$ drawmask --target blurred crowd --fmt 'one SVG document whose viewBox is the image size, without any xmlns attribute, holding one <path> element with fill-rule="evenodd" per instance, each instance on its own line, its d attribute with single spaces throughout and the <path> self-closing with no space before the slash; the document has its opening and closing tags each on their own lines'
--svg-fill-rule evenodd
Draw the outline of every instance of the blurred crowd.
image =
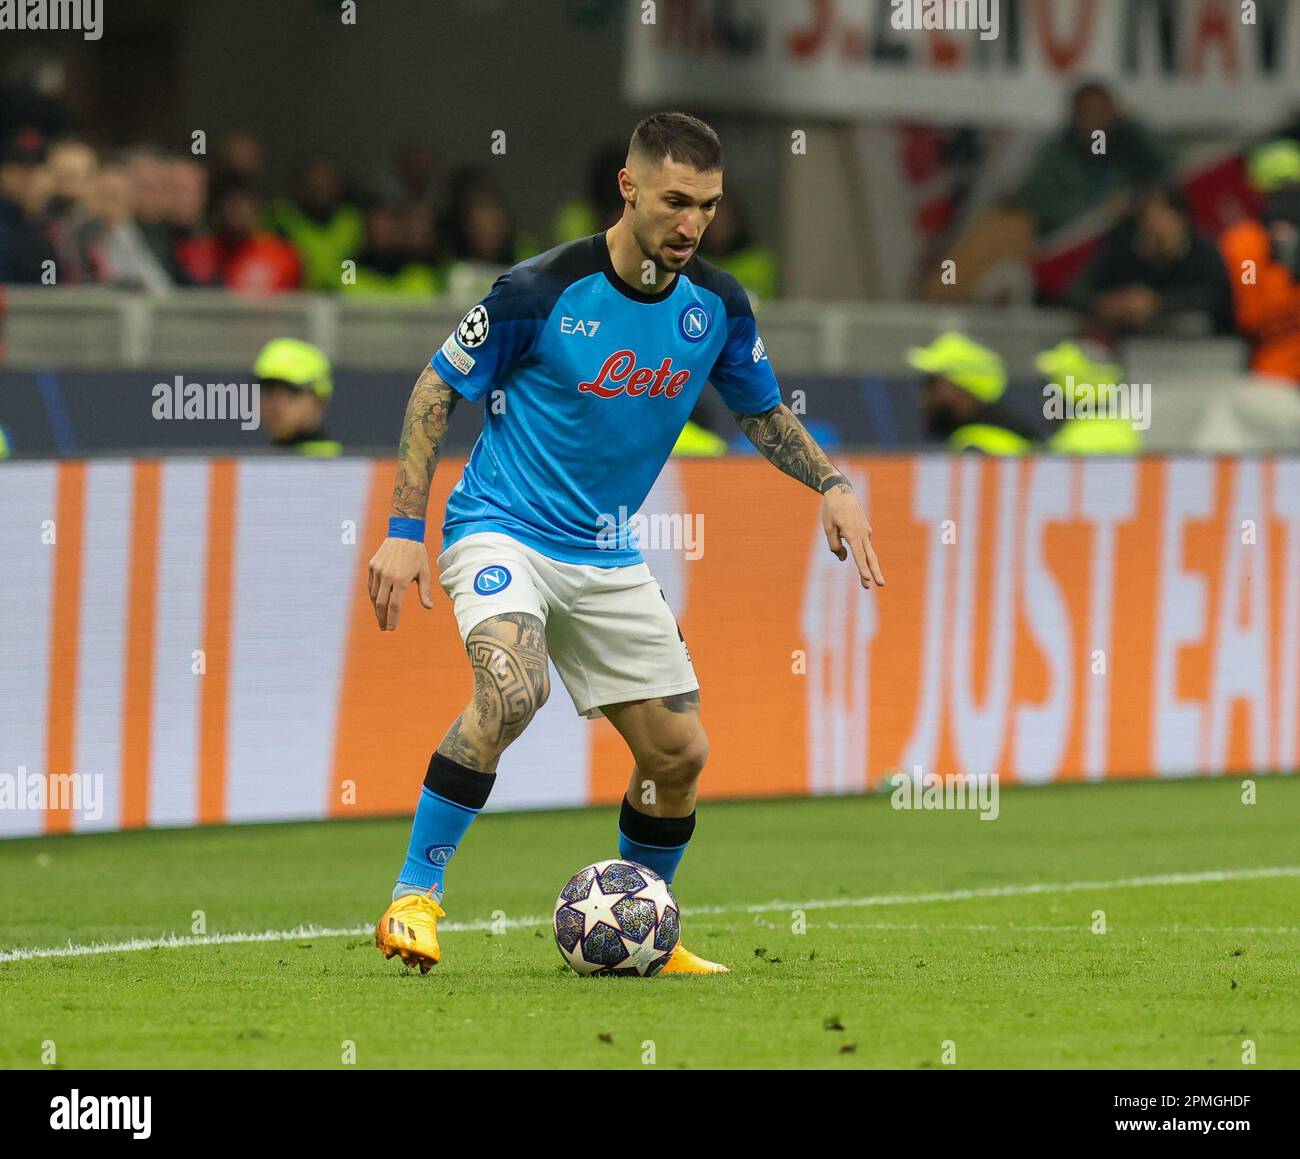
<svg viewBox="0 0 1300 1159">
<path fill-rule="evenodd" d="M 183 287 L 216 287 L 250 295 L 302 290 L 326 293 L 473 299 L 504 269 L 553 245 L 606 229 L 623 211 L 615 179 L 626 151 L 620 143 L 596 150 L 542 230 L 523 230 L 500 182 L 485 166 L 449 167 L 428 144 L 409 142 L 396 146 L 384 167 L 359 184 L 329 156 L 306 157 L 279 185 L 272 181 L 263 142 L 249 132 L 230 132 L 202 157 L 147 145 L 109 152 L 67 132 L 57 119 L 5 97 L 0 136 L 0 283 L 105 285 L 159 294 Z M 1300 290 L 1289 299 L 1282 283 L 1294 287 L 1295 245 L 1286 236 L 1300 228 L 1300 131 L 1270 143 L 1268 157 L 1238 164 L 1242 185 L 1189 196 L 1188 180 L 1176 177 L 1172 150 L 1099 83 L 1084 83 L 1071 95 L 1064 123 L 1025 154 L 1015 184 L 987 196 L 992 160 L 986 147 L 957 131 L 948 138 L 948 153 L 966 157 L 969 183 L 952 182 L 951 204 L 937 216 L 923 267 L 933 271 L 951 256 L 962 274 L 953 282 L 931 272 L 916 288 L 921 299 L 950 302 L 1020 301 L 1071 306 L 1080 313 L 1082 336 L 1108 344 L 1136 334 L 1240 335 L 1273 348 L 1258 367 L 1300 380 L 1300 338 L 1276 345 L 1281 330 L 1300 332 Z M 730 189 L 701 245 L 702 256 L 734 274 L 757 300 L 780 296 L 781 272 L 776 248 L 755 238 L 740 189 Z M 1247 259 L 1269 267 L 1267 297 L 1235 273 Z"/>
<path fill-rule="evenodd" d="M 25 125 L 0 140 L 0 282 L 12 284 L 102 285 L 160 294 L 181 287 L 215 287 L 252 295 L 291 291 L 420 297 L 451 293 L 461 299 L 478 296 L 501 270 L 556 244 L 608 228 L 623 211 L 616 180 L 626 147 L 601 149 L 571 198 L 556 208 L 547 237 L 521 230 L 501 185 L 481 166 L 445 170 L 433 148 L 417 143 L 401 144 L 368 189 L 353 188 L 333 158 L 312 156 L 297 167 L 286 189 L 270 196 L 265 153 L 256 136 L 238 131 L 221 139 L 211 158 L 166 152 L 151 145 L 108 153 L 75 136 L 49 134 L 37 125 Z M 780 287 L 775 252 L 755 242 L 739 195 L 726 198 L 701 248 L 707 259 L 732 271 L 755 297 L 775 297 Z"/>
<path fill-rule="evenodd" d="M 963 275 L 951 285 L 929 276 L 922 284 L 921 297 L 930 301 L 1002 303 L 1017 302 L 1072 307 L 1079 315 L 1079 336 L 1111 350 L 1135 335 L 1180 338 L 1238 335 L 1249 344 L 1253 372 L 1300 384 L 1300 122 L 1243 148 L 1220 142 L 1201 146 L 1202 161 L 1175 167 L 1172 142 L 1160 139 L 1104 85 L 1088 81 L 1071 93 L 1064 125 L 1036 146 L 1018 183 L 962 214 L 954 209 L 949 217 L 960 222 L 938 243 L 951 253 Z M 967 141 L 963 152 L 979 154 Z"/>
</svg>

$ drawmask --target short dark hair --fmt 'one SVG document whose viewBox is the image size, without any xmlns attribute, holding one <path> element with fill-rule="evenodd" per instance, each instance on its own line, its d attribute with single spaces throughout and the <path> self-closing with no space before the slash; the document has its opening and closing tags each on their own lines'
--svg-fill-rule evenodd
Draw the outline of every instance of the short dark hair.
<svg viewBox="0 0 1300 1159">
<path fill-rule="evenodd" d="M 701 172 L 714 172 L 723 169 L 723 157 L 721 143 L 715 130 L 702 120 L 681 112 L 667 112 L 650 115 L 638 124 L 632 136 L 628 152 L 629 157 L 636 155 L 657 165 L 670 156 L 675 161 L 688 165 Z"/>
</svg>

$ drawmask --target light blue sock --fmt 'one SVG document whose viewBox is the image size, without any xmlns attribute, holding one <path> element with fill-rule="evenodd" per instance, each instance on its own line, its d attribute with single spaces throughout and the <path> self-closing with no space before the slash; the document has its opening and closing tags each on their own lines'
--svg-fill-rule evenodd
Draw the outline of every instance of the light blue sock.
<svg viewBox="0 0 1300 1159">
<path fill-rule="evenodd" d="M 673 847 L 664 847 L 644 845 L 632 840 L 620 831 L 619 852 L 621 858 L 641 864 L 652 870 L 670 884 L 688 846 L 684 844 Z"/>
<path fill-rule="evenodd" d="M 480 810 L 469 808 L 449 800 L 423 786 L 413 823 L 407 853 L 393 893 L 393 900 L 410 893 L 426 894 L 431 886 L 439 902 L 443 894 L 445 869 L 461 840 Z"/>
</svg>

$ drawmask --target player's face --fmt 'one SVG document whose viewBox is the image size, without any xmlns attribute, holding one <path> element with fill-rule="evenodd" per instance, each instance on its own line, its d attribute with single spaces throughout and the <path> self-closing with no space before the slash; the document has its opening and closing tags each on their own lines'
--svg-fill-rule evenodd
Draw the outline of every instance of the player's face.
<svg viewBox="0 0 1300 1159">
<path fill-rule="evenodd" d="M 644 254 L 663 272 L 677 272 L 692 258 L 705 230 L 713 218 L 722 195 L 722 171 L 703 173 L 688 165 L 667 158 L 657 167 L 644 166 L 644 171 L 631 175 L 635 196 L 632 212 L 633 235 Z"/>
</svg>

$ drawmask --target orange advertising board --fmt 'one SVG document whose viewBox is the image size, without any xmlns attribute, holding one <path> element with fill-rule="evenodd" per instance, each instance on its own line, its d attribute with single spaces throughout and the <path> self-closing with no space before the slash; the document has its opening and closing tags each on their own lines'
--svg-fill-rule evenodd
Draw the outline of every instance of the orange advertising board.
<svg viewBox="0 0 1300 1159">
<path fill-rule="evenodd" d="M 992 459 L 973 456 L 850 456 L 839 460 L 867 504 L 888 586 L 868 593 L 826 547 L 817 497 L 756 458 L 670 462 L 640 516 L 644 554 L 673 607 L 697 668 L 712 751 L 701 793 L 717 797 L 866 791 L 900 769 L 1031 782 L 1280 770 L 1300 767 L 1300 458 Z M 384 533 L 393 463 L 348 459 L 314 462 L 199 460 L 12 463 L 0 468 L 0 640 L 0 772 L 94 778 L 97 799 L 0 810 L 0 834 L 407 812 L 414 802 L 429 755 L 468 697 L 472 683 L 447 599 L 436 585 L 433 612 L 409 594 L 397 633 L 378 632 L 365 590 L 366 562 Z M 557 679 L 549 704 L 503 759 L 492 808 L 551 807 L 617 800 L 631 768 L 619 738 L 605 722 L 580 720 Z M 461 464 L 448 460 L 439 471 L 430 513 L 438 515 Z"/>
</svg>

